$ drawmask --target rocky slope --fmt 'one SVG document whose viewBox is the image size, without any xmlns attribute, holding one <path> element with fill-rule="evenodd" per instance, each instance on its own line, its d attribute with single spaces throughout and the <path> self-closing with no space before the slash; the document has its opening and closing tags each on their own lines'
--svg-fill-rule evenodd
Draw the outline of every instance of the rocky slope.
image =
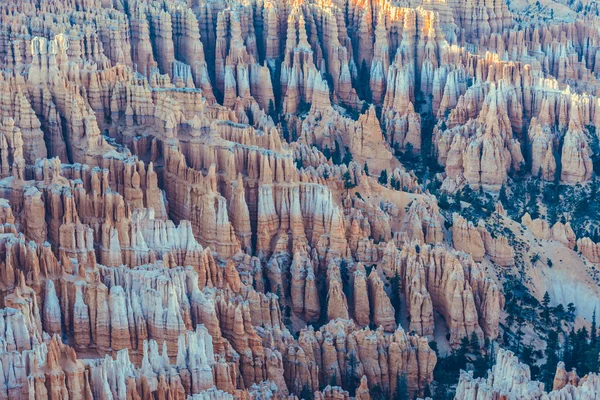
<svg viewBox="0 0 600 400">
<path fill-rule="evenodd" d="M 540 327 L 528 309 L 517 330 L 512 320 L 525 295 L 537 306 L 548 291 L 551 306 L 573 304 L 572 320 L 557 322 L 564 329 L 590 325 L 600 294 L 596 273 L 600 259 L 598 231 L 581 229 L 569 211 L 558 212 L 531 190 L 520 197 L 517 185 L 595 188 L 600 125 L 600 18 L 594 5 L 575 6 L 554 21 L 513 13 L 505 2 L 350 0 L 321 1 L 109 0 L 17 0 L 0 3 L 0 380 L 0 398 L 15 399 L 370 399 L 452 395 L 440 375 L 440 360 L 463 350 L 467 341 L 473 358 L 498 347 L 520 347 L 524 325 L 533 350 L 544 350 L 551 322 Z M 559 366 L 552 394 L 547 394 L 510 352 L 502 350 L 487 379 L 461 374 L 455 398 L 494 398 L 509 395 L 537 398 L 588 398 L 598 387 L 596 374 L 581 378 Z"/>
</svg>

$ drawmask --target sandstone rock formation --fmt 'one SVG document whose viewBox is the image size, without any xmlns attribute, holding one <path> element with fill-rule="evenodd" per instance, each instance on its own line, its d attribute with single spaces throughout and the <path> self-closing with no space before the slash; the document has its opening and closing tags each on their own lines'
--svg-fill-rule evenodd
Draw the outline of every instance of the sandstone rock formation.
<svg viewBox="0 0 600 400">
<path fill-rule="evenodd" d="M 308 393 L 316 399 L 394 398 L 404 377 L 410 397 L 423 396 L 431 389 L 438 355 L 429 344 L 434 339 L 447 352 L 476 337 L 483 352 L 486 342 L 504 341 L 502 271 L 523 268 L 522 256 L 507 232 L 494 229 L 485 218 L 474 224 L 466 201 L 446 205 L 436 193 L 457 193 L 468 187 L 490 195 L 489 212 L 509 218 L 494 192 L 522 176 L 575 186 L 595 179 L 600 125 L 600 36 L 594 6 L 565 6 L 581 17 L 554 23 L 516 17 L 504 1 L 361 1 L 74 0 L 66 2 L 17 0 L 0 3 L 0 364 L 0 399 L 300 399 Z M 507 352 L 502 352 L 487 382 L 463 374 L 456 394 L 467 398 L 510 390 L 516 397 L 543 391 Z M 578 251 L 591 263 L 600 263 L 600 247 L 589 237 L 578 237 L 567 220 L 551 225 L 526 213 L 521 222 L 540 240 L 557 242 Z M 596 375 L 580 378 L 559 368 L 554 386 L 561 399 L 597 388 Z"/>
<path fill-rule="evenodd" d="M 567 373 L 564 369 L 564 363 L 559 363 L 552 391 L 548 392 L 544 391 L 544 384 L 531 379 L 530 368 L 519 362 L 518 358 L 510 351 L 500 349 L 494 366 L 487 379 L 480 378 L 474 379 L 471 373 L 462 372 L 456 392 L 456 399 L 468 399 L 475 398 L 490 399 L 502 396 L 508 397 L 540 399 L 544 398 L 561 399 L 592 399 L 597 395 L 600 383 L 600 376 L 594 373 L 590 374 L 580 380 L 575 372 Z"/>
</svg>

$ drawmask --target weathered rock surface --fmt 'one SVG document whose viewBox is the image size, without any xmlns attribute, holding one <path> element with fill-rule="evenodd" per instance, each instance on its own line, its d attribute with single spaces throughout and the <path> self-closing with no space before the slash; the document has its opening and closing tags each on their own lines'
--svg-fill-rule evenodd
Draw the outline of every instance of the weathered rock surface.
<svg viewBox="0 0 600 400">
<path fill-rule="evenodd" d="M 487 379 L 481 378 L 473 378 L 472 373 L 462 373 L 457 389 L 455 398 L 459 400 L 476 398 L 481 399 L 493 399 L 501 396 L 519 398 L 541 399 L 545 398 L 558 399 L 593 399 L 597 394 L 600 387 L 600 375 L 592 373 L 580 379 L 574 371 L 567 373 L 564 369 L 564 363 L 559 363 L 554 381 L 554 386 L 550 392 L 544 391 L 544 384 L 531 379 L 530 369 L 527 365 L 520 363 L 517 357 L 510 351 L 500 349 L 497 356 L 495 365 Z"/>
<path fill-rule="evenodd" d="M 530 23 L 514 17 L 505 2 L 304 0 L 231 1 L 81 0 L 58 2 L 17 0 L 0 3 L 0 362 L 0 399 L 296 399 L 308 390 L 317 399 L 370 399 L 378 389 L 384 397 L 395 397 L 400 377 L 406 377 L 410 397 L 423 396 L 432 382 L 437 358 L 428 341 L 439 340 L 445 349 L 459 348 L 462 340 L 476 337 L 481 345 L 500 339 L 504 293 L 492 263 L 509 269 L 521 265 L 511 237 L 460 216 L 466 204 L 456 204 L 454 216 L 432 193 L 430 184 L 443 182 L 441 190 L 453 194 L 466 187 L 495 193 L 519 174 L 576 186 L 593 179 L 600 125 L 600 32 L 594 15 L 554 23 Z M 495 398 L 495 392 L 537 396 L 542 390 L 508 352 L 502 352 L 488 381 L 461 376 L 457 398 Z M 587 237 L 577 238 L 569 222 L 549 224 L 526 214 L 521 222 L 539 239 L 558 242 L 578 251 L 592 263 L 600 263 L 600 246 Z M 559 368 L 555 382 L 556 398 L 576 398 L 597 390 L 597 376 L 578 377 Z M 487 205 L 505 216 L 500 202 Z"/>
</svg>

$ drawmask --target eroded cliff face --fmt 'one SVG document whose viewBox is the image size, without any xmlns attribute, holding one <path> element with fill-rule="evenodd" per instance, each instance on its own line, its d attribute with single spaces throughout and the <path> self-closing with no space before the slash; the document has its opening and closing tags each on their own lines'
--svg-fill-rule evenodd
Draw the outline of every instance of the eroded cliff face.
<svg viewBox="0 0 600 400">
<path fill-rule="evenodd" d="M 505 295 L 493 267 L 511 268 L 519 261 L 509 237 L 455 214 L 451 220 L 442 215 L 437 199 L 401 160 L 429 157 L 443 167 L 438 177 L 449 194 L 468 183 L 472 188 L 497 192 L 512 173 L 529 172 L 549 182 L 584 183 L 593 176 L 594 127 L 600 128 L 600 102 L 596 77 L 600 70 L 600 39 L 595 19 L 544 25 L 518 24 L 504 2 L 285 1 L 187 1 L 97 0 L 58 2 L 23 0 L 0 3 L 0 365 L 0 397 L 15 399 L 265 399 L 269 398 L 370 399 L 373 392 L 394 397 L 403 378 L 411 397 L 428 392 L 438 356 L 428 343 L 435 339 L 447 351 L 474 337 L 481 345 L 499 338 Z M 550 226 L 527 215 L 522 221 L 538 238 L 576 247 L 591 262 L 600 263 L 600 248 L 588 237 L 577 238 L 568 223 Z M 557 376 L 557 391 L 584 391 L 594 379 Z M 494 385 L 462 376 L 458 394 Z M 496 367 L 492 373 L 501 378 L 509 367 Z"/>
</svg>

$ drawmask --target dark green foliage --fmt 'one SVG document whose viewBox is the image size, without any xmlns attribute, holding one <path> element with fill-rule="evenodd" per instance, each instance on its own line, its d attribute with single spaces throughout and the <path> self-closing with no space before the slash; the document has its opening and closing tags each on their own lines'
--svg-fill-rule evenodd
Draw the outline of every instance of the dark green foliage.
<svg viewBox="0 0 600 400">
<path fill-rule="evenodd" d="M 434 370 L 434 378 L 437 384 L 436 396 L 433 398 L 448 399 L 453 399 L 453 386 L 458 379 L 460 370 L 472 370 L 475 377 L 485 377 L 489 368 L 493 365 L 494 359 L 494 345 L 486 340 L 485 347 L 481 349 L 478 337 L 475 335 L 470 338 L 462 337 L 461 343 L 458 349 L 454 349 L 450 354 L 442 358 L 438 356 L 438 362 Z M 433 341 L 430 345 L 432 349 L 438 353 L 437 347 Z"/>
<path fill-rule="evenodd" d="M 279 114 L 276 109 L 275 106 L 275 105 L 272 99 L 269 100 L 268 109 L 268 114 L 273 120 L 276 124 L 279 120 Z"/>
<path fill-rule="evenodd" d="M 287 325 L 291 325 L 291 309 L 289 305 L 286 305 L 284 308 L 284 323 Z"/>
<path fill-rule="evenodd" d="M 442 193 L 439 198 L 438 201 L 438 206 L 444 210 L 448 210 L 450 208 L 450 204 L 448 200 L 448 196 L 446 193 Z"/>
<path fill-rule="evenodd" d="M 357 92 L 360 98 L 365 101 L 369 103 L 372 101 L 372 93 L 370 87 L 370 69 L 367 64 L 363 58 L 360 68 L 358 76 L 357 88 Z"/>
<path fill-rule="evenodd" d="M 543 307 L 543 317 L 547 324 L 551 321 L 550 320 L 549 306 L 550 300 L 549 293 L 546 291 L 543 297 L 542 303 Z"/>
<path fill-rule="evenodd" d="M 349 392 L 350 396 L 354 396 L 358 385 L 355 375 L 356 370 L 357 360 L 354 352 L 351 352 L 348 356 L 346 376 L 344 388 Z"/>
<path fill-rule="evenodd" d="M 348 148 L 345 148 L 344 156 L 342 162 L 344 164 L 348 166 L 353 159 L 353 158 L 352 154 Z"/>
<path fill-rule="evenodd" d="M 383 185 L 387 185 L 388 181 L 388 174 L 386 170 L 384 168 L 380 174 L 379 179 L 378 177 L 378 182 Z"/>
<path fill-rule="evenodd" d="M 314 399 L 313 394 L 308 384 L 305 384 L 302 388 L 299 397 L 302 400 L 310 400 Z"/>
<path fill-rule="evenodd" d="M 336 144 L 338 143 L 334 143 L 334 147 L 333 152 L 331 156 L 331 161 L 336 165 L 341 165 L 342 163 L 342 158 L 340 146 Z"/>
<path fill-rule="evenodd" d="M 503 205 L 503 206 L 507 205 L 508 201 L 507 193 L 507 189 L 505 184 L 504 183 L 501 187 L 499 194 L 499 200 Z"/>
<path fill-rule="evenodd" d="M 595 242 L 600 241 L 600 204 L 597 200 L 600 196 L 600 178 L 595 176 L 592 181 L 586 184 L 568 185 L 562 185 L 530 178 L 526 180 L 511 181 L 510 192 L 501 190 L 499 197 L 503 204 L 508 214 L 512 219 L 519 220 L 525 212 L 529 212 L 533 218 L 540 217 L 546 219 L 551 226 L 557 222 L 570 223 L 577 237 L 589 237 Z M 546 207 L 546 213 L 542 215 L 538 204 L 540 200 Z M 506 201 L 502 200 L 502 196 L 506 196 Z"/>
<path fill-rule="evenodd" d="M 348 304 L 352 304 L 353 291 L 350 284 L 350 278 L 346 260 L 342 259 L 340 263 L 340 273 L 342 280 L 342 289 L 347 298 Z"/>
<path fill-rule="evenodd" d="M 526 204 L 525 209 L 530 215 L 532 219 L 536 219 L 536 218 L 540 217 L 538 200 L 539 192 L 539 181 L 535 180 L 529 181 L 527 190 L 528 196 L 528 200 Z"/>
<path fill-rule="evenodd" d="M 432 396 L 431 389 L 429 385 L 430 384 L 426 384 L 424 388 L 424 397 L 427 398 Z"/>
<path fill-rule="evenodd" d="M 410 400 L 408 386 L 408 382 L 405 374 L 398 374 L 397 377 L 397 385 L 395 397 L 396 400 Z"/>
<path fill-rule="evenodd" d="M 600 141 L 596 133 L 596 127 L 592 125 L 587 125 L 586 127 L 589 146 L 592 151 L 591 160 L 592 158 L 593 168 L 594 172 L 598 175 L 600 174 Z"/>
<path fill-rule="evenodd" d="M 370 395 L 372 400 L 384 400 L 387 398 L 386 397 L 382 389 L 379 385 L 373 385 L 370 389 Z"/>
<path fill-rule="evenodd" d="M 401 292 L 400 288 L 401 282 L 399 273 L 395 270 L 394 276 L 390 279 L 391 293 L 391 299 L 392 305 L 395 310 L 395 315 L 396 323 L 400 325 L 400 312 Z"/>
<path fill-rule="evenodd" d="M 477 225 L 479 219 L 486 219 L 490 217 L 494 210 L 495 203 L 492 195 L 481 190 L 475 192 L 468 183 L 454 195 L 449 195 L 445 193 L 440 194 L 438 198 L 438 204 L 447 220 L 451 221 L 452 213 L 457 212 L 461 214 L 467 220 Z M 462 208 L 461 201 L 470 204 L 470 207 Z"/>
<path fill-rule="evenodd" d="M 548 387 L 552 387 L 552 383 L 556 369 L 556 366 L 559 360 L 559 345 L 558 334 L 556 330 L 551 330 L 548 335 L 548 338 L 546 344 L 546 348 L 544 354 L 546 358 L 546 362 L 542 368 L 542 380 L 546 385 Z"/>
<path fill-rule="evenodd" d="M 344 185 L 344 187 L 348 192 L 348 190 L 353 188 L 356 187 L 356 184 L 352 178 L 350 171 L 347 170 L 343 175 L 342 177 Z"/>
<path fill-rule="evenodd" d="M 471 338 L 469 342 L 469 346 L 474 352 L 478 352 L 480 348 L 480 344 L 479 339 L 475 332 L 473 332 L 471 336 Z"/>
</svg>

